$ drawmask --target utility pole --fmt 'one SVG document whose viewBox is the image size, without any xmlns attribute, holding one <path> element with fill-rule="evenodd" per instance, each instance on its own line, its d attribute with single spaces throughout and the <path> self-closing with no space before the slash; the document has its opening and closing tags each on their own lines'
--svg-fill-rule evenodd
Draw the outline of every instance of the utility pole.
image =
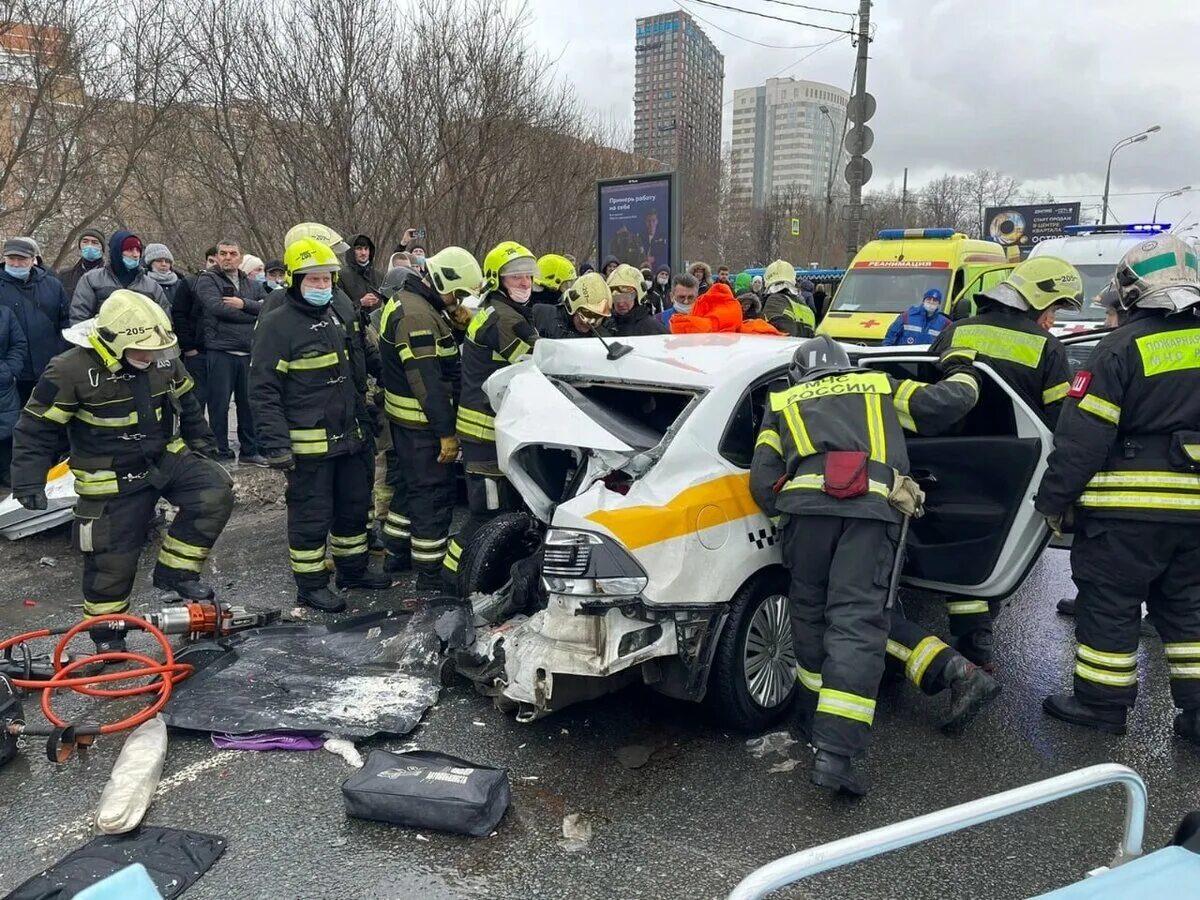
<svg viewBox="0 0 1200 900">
<path fill-rule="evenodd" d="M 902 227 L 907 227 L 908 223 L 907 217 L 908 195 L 907 183 L 908 179 L 908 167 L 905 167 L 903 173 L 903 180 L 901 204 L 901 210 L 902 214 L 901 223 Z"/>
<path fill-rule="evenodd" d="M 848 261 L 858 252 L 863 211 L 862 194 L 866 161 L 863 155 L 865 149 L 860 145 L 851 149 L 852 155 L 848 170 L 849 196 L 849 215 L 846 251 Z M 866 109 L 866 83 L 869 41 L 869 27 L 871 0 L 860 0 L 858 19 L 858 36 L 855 93 L 860 114 Z M 854 123 L 859 126 L 867 120 L 865 116 Z"/>
</svg>

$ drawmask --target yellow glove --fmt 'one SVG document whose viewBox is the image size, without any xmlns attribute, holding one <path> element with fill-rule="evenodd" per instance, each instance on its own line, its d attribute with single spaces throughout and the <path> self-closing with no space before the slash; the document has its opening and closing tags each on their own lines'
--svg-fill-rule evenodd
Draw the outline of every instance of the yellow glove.
<svg viewBox="0 0 1200 900">
<path fill-rule="evenodd" d="M 440 451 L 437 462 L 441 464 L 449 464 L 455 462 L 458 456 L 459 450 L 459 442 L 455 436 L 440 437 Z"/>
</svg>

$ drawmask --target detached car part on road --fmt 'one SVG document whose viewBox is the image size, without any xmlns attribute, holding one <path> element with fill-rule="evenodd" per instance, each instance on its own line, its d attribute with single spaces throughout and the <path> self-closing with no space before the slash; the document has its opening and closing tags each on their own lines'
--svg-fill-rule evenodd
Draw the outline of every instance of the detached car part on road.
<svg viewBox="0 0 1200 900">
<path fill-rule="evenodd" d="M 610 361 L 600 341 L 541 341 L 531 358 L 499 372 L 485 385 L 494 407 L 500 464 L 532 513 L 504 515 L 488 525 L 464 558 L 459 587 L 476 598 L 477 643 L 459 667 L 525 722 L 640 680 L 669 697 L 708 702 L 723 723 L 749 732 L 768 728 L 784 716 L 796 690 L 785 571 L 773 527 L 749 496 L 749 470 L 768 386 L 785 375 L 796 340 L 724 334 L 633 338 L 633 353 Z M 1021 584 L 1047 543 L 1048 530 L 1030 502 L 1051 448 L 1051 435 L 1036 415 L 985 365 L 978 366 L 985 379 L 979 403 L 951 435 L 907 437 L 912 474 L 927 492 L 927 513 L 910 530 L 905 585 L 981 599 L 1006 598 Z M 907 349 L 847 347 L 858 364 L 903 378 L 937 380 L 936 357 Z"/>
</svg>

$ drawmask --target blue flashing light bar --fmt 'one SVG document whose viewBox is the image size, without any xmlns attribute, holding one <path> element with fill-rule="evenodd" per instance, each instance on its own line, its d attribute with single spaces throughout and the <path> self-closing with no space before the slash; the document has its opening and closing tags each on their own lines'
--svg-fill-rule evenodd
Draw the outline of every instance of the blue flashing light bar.
<svg viewBox="0 0 1200 900">
<path fill-rule="evenodd" d="M 1172 226 L 1170 223 L 1129 223 L 1127 224 L 1083 225 L 1072 225 L 1064 226 L 1063 230 L 1066 235 L 1075 236 L 1084 235 L 1107 234 L 1150 235 L 1169 231 Z"/>
<path fill-rule="evenodd" d="M 928 239 L 951 239 L 956 233 L 953 228 L 926 228 L 924 229 L 886 229 L 878 231 L 877 238 L 883 240 Z"/>
</svg>

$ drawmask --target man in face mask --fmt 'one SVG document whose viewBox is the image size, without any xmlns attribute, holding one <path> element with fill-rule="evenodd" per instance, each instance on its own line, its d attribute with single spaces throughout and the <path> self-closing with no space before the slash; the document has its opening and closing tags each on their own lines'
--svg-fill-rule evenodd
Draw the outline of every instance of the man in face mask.
<svg viewBox="0 0 1200 900">
<path fill-rule="evenodd" d="M 63 285 L 68 297 L 72 296 L 79 281 L 85 273 L 104 266 L 104 234 L 97 229 L 89 228 L 81 232 L 78 244 L 80 258 L 73 266 L 59 271 L 58 276 Z"/>
<path fill-rule="evenodd" d="M 666 328 L 644 300 L 643 285 L 640 272 L 628 265 L 623 264 L 614 271 L 607 281 L 612 297 L 612 322 L 618 337 L 628 337 L 668 333 Z"/>
<path fill-rule="evenodd" d="M 665 265 L 661 265 L 654 272 L 643 301 L 650 313 L 659 317 L 669 303 L 667 299 L 670 292 L 671 276 L 671 269 Z"/>
<path fill-rule="evenodd" d="M 265 272 L 264 289 L 269 292 L 277 289 L 283 287 L 286 273 L 285 267 L 282 260 L 278 259 L 271 259 L 266 262 L 264 270 Z"/>
<path fill-rule="evenodd" d="M 342 268 L 333 249 L 311 237 L 292 243 L 285 252 L 289 282 L 284 299 L 264 315 L 253 348 L 250 392 L 256 426 L 269 466 L 287 472 L 288 544 L 298 603 L 326 612 L 344 611 L 346 602 L 329 590 L 329 575 L 325 567 L 326 545 L 332 548 L 338 588 L 379 590 L 390 587 L 391 579 L 368 570 L 368 516 L 373 468 L 372 448 L 367 436 L 371 426 L 356 385 L 348 330 L 333 310 L 334 275 Z"/>
<path fill-rule="evenodd" d="M 38 254 L 38 246 L 31 238 L 17 237 L 6 240 L 3 246 L 3 270 L 0 274 L 0 305 L 11 309 L 17 325 L 25 338 L 21 364 L 12 373 L 16 383 L 20 404 L 24 405 L 50 359 L 66 348 L 60 331 L 67 326 L 68 299 L 61 283 L 34 262 Z"/>
<path fill-rule="evenodd" d="M 669 324 L 672 317 L 677 313 L 690 315 L 697 299 L 699 285 L 696 278 L 687 274 L 681 274 L 674 277 L 669 299 L 670 305 L 665 309 L 660 318 L 664 326 L 669 330 Z"/>
<path fill-rule="evenodd" d="M 933 343 L 945 328 L 951 324 L 949 317 L 941 312 L 942 292 L 935 287 L 926 291 L 920 304 L 913 305 L 899 315 L 889 328 L 882 343 L 886 346 L 907 345 L 928 345 Z"/>
<path fill-rule="evenodd" d="M 75 324 L 95 316 L 106 299 L 117 289 L 126 289 L 150 297 L 170 316 L 171 306 L 166 294 L 158 283 L 149 277 L 143 267 L 143 243 L 139 236 L 126 230 L 119 230 L 110 238 L 108 263 L 83 273 L 72 295 L 70 307 L 70 323 Z"/>
</svg>

